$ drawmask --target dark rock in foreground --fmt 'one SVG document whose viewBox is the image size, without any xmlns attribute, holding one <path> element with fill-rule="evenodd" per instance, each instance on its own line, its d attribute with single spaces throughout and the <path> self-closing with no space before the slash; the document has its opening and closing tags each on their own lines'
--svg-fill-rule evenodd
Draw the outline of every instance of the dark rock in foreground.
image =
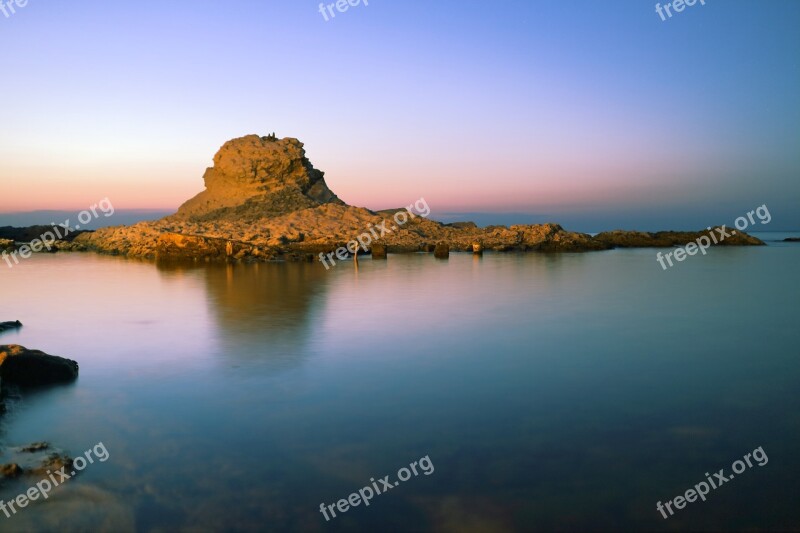
<svg viewBox="0 0 800 533">
<path fill-rule="evenodd" d="M 22 327 L 21 321 L 17 320 L 18 321 L 0 322 L 0 333 L 5 331 L 8 330 L 17 329 L 21 327 Z"/>
<path fill-rule="evenodd" d="M 0 345 L 0 378 L 3 384 L 8 383 L 26 387 L 38 386 L 70 382 L 77 379 L 79 371 L 78 363 L 72 360 L 46 354 L 38 350 L 30 350 L 19 345 Z"/>
<path fill-rule="evenodd" d="M 792 237 L 784 239 L 784 242 L 800 242 L 800 237 Z"/>
</svg>

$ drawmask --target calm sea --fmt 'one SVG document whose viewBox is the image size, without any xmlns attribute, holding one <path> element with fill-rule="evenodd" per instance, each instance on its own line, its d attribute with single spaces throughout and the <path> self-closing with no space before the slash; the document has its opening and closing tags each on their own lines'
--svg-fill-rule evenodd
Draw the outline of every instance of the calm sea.
<svg viewBox="0 0 800 533">
<path fill-rule="evenodd" d="M 38 255 L 11 270 L 0 262 L 1 320 L 21 320 L 25 327 L 0 339 L 79 360 L 82 375 L 75 384 L 23 396 L 0 421 L 2 448 L 45 440 L 76 455 L 102 441 L 111 455 L 8 519 L 0 513 L 0 531 L 222 531 L 306 530 L 311 531 L 448 531 L 766 529 L 800 529 L 800 395 L 799 245 L 771 242 L 769 247 L 714 249 L 663 272 L 652 250 L 619 250 L 581 254 L 453 254 L 447 262 L 425 255 L 393 255 L 385 262 L 362 261 L 357 271 L 350 262 L 326 271 L 319 263 L 181 267 L 86 254 Z M 655 505 L 671 499 L 760 446 L 769 458 L 766 466 L 751 468 L 665 521 Z M 427 455 L 434 473 L 415 477 L 327 522 L 318 508 L 333 503 Z M 29 479 L 0 486 L 0 498 L 7 501 L 36 481 Z"/>
</svg>

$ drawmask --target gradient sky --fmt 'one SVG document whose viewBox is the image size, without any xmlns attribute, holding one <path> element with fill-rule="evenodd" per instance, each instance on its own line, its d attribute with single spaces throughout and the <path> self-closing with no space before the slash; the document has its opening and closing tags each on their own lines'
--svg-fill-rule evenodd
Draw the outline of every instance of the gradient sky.
<svg viewBox="0 0 800 533">
<path fill-rule="evenodd" d="M 83 209 L 108 196 L 118 209 L 172 209 L 203 189 L 202 174 L 223 141 L 250 133 L 297 137 L 305 143 L 308 156 L 343 201 L 376 209 L 400 206 L 424 196 L 435 212 L 528 213 L 558 221 L 578 216 L 598 227 L 681 228 L 726 223 L 766 202 L 776 229 L 800 229 L 800 2 L 793 0 L 705 0 L 662 23 L 649 0 L 577 1 L 370 0 L 325 23 L 315 0 L 122 2 L 31 0 L 8 19 L 0 13 L 0 76 L 4 88 L 0 102 L 0 212 L 58 209 Z"/>
</svg>

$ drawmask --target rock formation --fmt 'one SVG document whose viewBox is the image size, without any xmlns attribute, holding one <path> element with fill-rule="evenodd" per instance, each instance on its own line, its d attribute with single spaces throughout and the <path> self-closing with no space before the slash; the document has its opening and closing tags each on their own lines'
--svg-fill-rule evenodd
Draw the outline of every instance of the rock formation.
<svg viewBox="0 0 800 533">
<path fill-rule="evenodd" d="M 229 220 L 238 223 L 254 221 L 264 218 L 275 217 L 329 203 L 344 205 L 326 185 L 322 172 L 314 168 L 306 157 L 302 142 L 292 138 L 278 140 L 273 137 L 249 136 L 226 142 L 214 157 L 214 166 L 206 170 L 204 177 L 206 190 L 184 203 L 170 220 L 186 220 L 194 222 Z"/>
<path fill-rule="evenodd" d="M 22 323 L 18 320 L 14 321 L 0 322 L 0 333 L 1 333 L 7 330 L 14 330 L 18 329 L 22 327 Z"/>
<path fill-rule="evenodd" d="M 696 241 L 700 236 L 712 233 L 716 239 L 719 234 L 714 227 L 704 232 L 691 232 L 665 231 L 653 233 L 619 230 L 597 234 L 594 239 L 620 248 L 641 247 L 663 247 L 684 246 L 688 243 Z M 764 245 L 761 240 L 736 230 L 725 228 L 724 233 L 731 234 L 720 241 L 716 244 L 724 246 Z"/>
<path fill-rule="evenodd" d="M 75 361 L 56 356 L 52 356 L 38 350 L 29 350 L 23 346 L 13 345 L 0 345 L 0 377 L 2 385 L 13 384 L 24 387 L 48 385 L 73 381 L 78 377 L 79 367 Z"/>
<path fill-rule="evenodd" d="M 387 232 L 378 240 L 390 253 L 432 250 L 438 243 L 445 244 L 453 251 L 473 251 L 473 243 L 480 242 L 484 249 L 497 251 L 526 250 L 551 252 L 604 250 L 619 246 L 671 246 L 694 241 L 701 233 L 669 233 L 609 232 L 593 237 L 586 234 L 570 232 L 555 224 L 478 227 L 470 222 L 443 224 L 421 216 L 411 217 L 402 224 L 393 223 L 393 218 L 401 209 L 375 211 L 345 204 L 327 186 L 322 172 L 314 168 L 306 157 L 302 143 L 296 139 L 250 135 L 226 142 L 214 157 L 214 165 L 204 173 L 205 190 L 181 206 L 177 213 L 156 221 L 103 229 L 77 236 L 72 249 L 91 249 L 99 252 L 157 259 L 224 260 L 308 260 L 320 252 L 330 252 L 387 221 Z M 764 244 L 741 233 L 738 239 L 724 244 Z"/>
<path fill-rule="evenodd" d="M 38 350 L 30 350 L 18 345 L 0 345 L 0 415 L 6 411 L 5 399 L 8 391 L 3 388 L 10 384 L 22 388 L 33 387 L 70 382 L 77 378 L 79 370 L 78 364 L 74 361 L 60 357 L 48 355 Z M 36 477 L 42 477 L 63 467 L 70 469 L 72 465 L 72 459 L 61 451 L 52 449 L 49 443 L 37 442 L 29 445 L 10 450 L 10 458 L 7 450 L 0 450 L 0 454 L 8 463 L 0 465 L 0 482 L 7 478 L 15 478 L 25 475 Z M 19 321 L 0 323 L 0 332 L 5 324 L 13 328 L 22 326 Z"/>
</svg>

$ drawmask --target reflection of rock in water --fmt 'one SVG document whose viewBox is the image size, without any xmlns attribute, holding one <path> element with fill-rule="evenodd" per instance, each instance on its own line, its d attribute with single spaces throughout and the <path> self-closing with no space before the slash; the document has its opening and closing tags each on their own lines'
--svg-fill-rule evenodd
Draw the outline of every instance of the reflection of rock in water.
<svg viewBox="0 0 800 533">
<path fill-rule="evenodd" d="M 199 266 L 172 264 L 159 264 L 158 269 L 167 277 L 192 271 L 206 282 L 208 303 L 211 316 L 216 318 L 219 327 L 217 335 L 222 354 L 233 362 L 261 362 L 277 370 L 293 367 L 299 363 L 312 330 L 312 318 L 316 306 L 322 304 L 318 294 L 326 287 L 325 271 L 316 263 L 258 263 L 254 264 L 220 265 L 206 264 Z"/>
</svg>

